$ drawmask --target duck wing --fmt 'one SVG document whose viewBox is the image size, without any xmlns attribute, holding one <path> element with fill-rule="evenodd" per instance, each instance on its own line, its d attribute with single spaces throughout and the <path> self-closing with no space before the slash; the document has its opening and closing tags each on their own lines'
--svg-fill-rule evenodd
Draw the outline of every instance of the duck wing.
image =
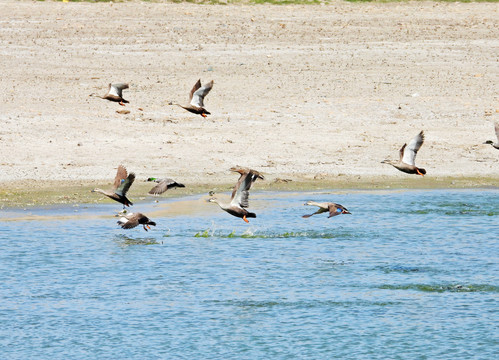
<svg viewBox="0 0 499 360">
<path fill-rule="evenodd" d="M 135 175 L 134 173 L 130 173 L 128 176 L 115 191 L 115 193 L 121 196 L 126 196 L 127 193 L 129 189 L 133 183 L 135 179 Z"/>
<path fill-rule="evenodd" d="M 108 93 L 110 95 L 119 96 L 117 97 L 122 97 L 122 90 L 125 89 L 129 88 L 129 85 L 126 83 L 117 83 L 115 84 L 109 84 L 109 88 Z"/>
<path fill-rule="evenodd" d="M 252 185 L 258 178 L 263 179 L 263 176 L 258 172 L 253 170 L 242 168 L 233 168 L 230 170 L 237 172 L 241 174 L 238 181 L 233 190 L 231 198 L 231 205 L 239 206 L 245 208 L 249 206 L 249 200 L 248 202 L 249 195 L 249 191 Z"/>
<path fill-rule="evenodd" d="M 329 214 L 328 218 L 339 215 L 346 209 L 341 205 L 333 203 L 330 203 L 328 208 L 329 212 Z"/>
<path fill-rule="evenodd" d="M 407 145 L 406 142 L 401 148 L 399 151 L 399 159 L 401 163 L 403 161 L 404 151 Z"/>
<path fill-rule="evenodd" d="M 249 200 L 248 202 L 249 194 L 249 190 L 251 186 L 251 177 L 250 172 L 243 172 L 240 176 L 238 181 L 235 186 L 232 193 L 231 200 L 231 205 L 233 205 L 244 208 L 249 206 Z"/>
<path fill-rule="evenodd" d="M 323 212 L 327 211 L 327 209 L 319 208 L 317 211 L 311 214 L 301 216 L 304 218 L 308 218 L 314 215 L 323 213 Z"/>
<path fill-rule="evenodd" d="M 158 184 L 151 189 L 148 193 L 154 195 L 158 195 L 163 193 L 169 189 L 171 188 L 180 187 L 185 187 L 185 185 L 178 183 L 172 179 L 166 178 L 158 181 Z"/>
<path fill-rule="evenodd" d="M 213 86 L 213 80 L 208 83 L 202 86 L 196 90 L 192 93 L 192 97 L 190 103 L 192 106 L 199 107 L 204 107 L 204 97 L 209 93 Z"/>
<path fill-rule="evenodd" d="M 403 155 L 402 162 L 406 163 L 407 164 L 415 166 L 415 158 L 417 153 L 422 145 L 424 141 L 424 134 L 422 130 L 418 135 L 415 136 L 403 150 Z"/>
<path fill-rule="evenodd" d="M 201 87 L 201 83 L 199 78 L 198 80 L 193 87 L 190 92 L 189 97 L 189 102 L 191 102 L 193 97 L 193 95 L 196 91 L 197 90 Z"/>
<path fill-rule="evenodd" d="M 114 181 L 113 188 L 115 190 L 124 182 L 128 175 L 127 172 L 126 168 L 122 165 L 119 165 L 116 176 Z"/>
<path fill-rule="evenodd" d="M 130 214 L 125 216 L 119 220 L 118 224 L 124 229 L 130 229 L 135 227 L 139 225 L 139 220 L 141 216 L 144 216 L 140 213 L 132 213 Z"/>
</svg>

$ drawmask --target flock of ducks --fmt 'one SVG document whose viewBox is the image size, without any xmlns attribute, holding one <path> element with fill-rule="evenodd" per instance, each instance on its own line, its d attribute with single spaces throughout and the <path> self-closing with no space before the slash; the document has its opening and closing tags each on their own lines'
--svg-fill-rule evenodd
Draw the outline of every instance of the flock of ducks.
<svg viewBox="0 0 499 360">
<path fill-rule="evenodd" d="M 126 169 L 123 165 L 119 165 L 114 181 L 113 188 L 109 191 L 98 188 L 93 189 L 92 192 L 96 192 L 102 194 L 115 201 L 123 204 L 123 210 L 117 215 L 122 217 L 116 222 L 124 229 L 130 229 L 142 225 L 145 231 L 146 231 L 157 224 L 141 212 L 133 213 L 127 213 L 126 208 L 134 204 L 125 196 L 136 178 L 134 173 L 128 174 Z M 242 219 L 249 224 L 248 218 L 256 218 L 256 214 L 245 209 L 249 206 L 249 191 L 253 183 L 258 179 L 264 180 L 264 176 L 257 171 L 248 168 L 236 166 L 229 170 L 240 174 L 239 178 L 233 189 L 230 201 L 226 202 L 218 200 L 216 197 L 212 197 L 207 201 L 218 204 L 221 209 L 234 216 Z M 309 201 L 304 205 L 311 206 L 316 206 L 320 209 L 311 215 L 303 215 L 303 219 L 328 211 L 330 217 L 342 214 L 351 214 L 346 208 L 339 204 L 327 202 L 320 203 L 313 201 Z M 170 189 L 185 186 L 169 178 L 161 179 L 150 177 L 146 181 L 153 181 L 158 183 L 148 193 L 152 195 L 158 195 Z"/>
<path fill-rule="evenodd" d="M 123 165 L 119 165 L 112 189 L 108 191 L 97 188 L 91 191 L 105 195 L 111 199 L 123 204 L 123 211 L 119 213 L 120 218 L 117 223 L 124 229 L 130 229 L 142 225 L 145 231 L 156 225 L 156 223 L 140 212 L 134 213 L 127 213 L 126 208 L 134 204 L 125 196 L 136 178 L 134 172 L 128 174 L 126 169 Z M 248 211 L 249 201 L 249 191 L 254 182 L 258 179 L 264 180 L 264 176 L 258 171 L 243 167 L 236 166 L 229 170 L 241 174 L 234 188 L 229 202 L 220 201 L 215 197 L 211 197 L 208 201 L 218 204 L 220 208 L 233 216 L 240 218 L 249 223 L 248 218 L 256 218 L 256 214 Z M 424 141 L 424 132 L 420 131 L 408 144 L 406 143 L 400 148 L 398 160 L 384 160 L 380 163 L 388 164 L 405 173 L 424 176 L 427 171 L 423 168 L 417 167 L 415 163 L 416 156 Z M 189 104 L 184 106 L 170 101 L 170 105 L 176 105 L 192 113 L 200 115 L 205 118 L 211 114 L 204 108 L 204 99 L 213 87 L 213 80 L 203 85 L 199 79 L 189 93 Z M 307 218 L 317 214 L 329 212 L 328 218 L 342 214 L 351 214 L 344 206 L 330 202 L 322 202 L 308 201 L 303 205 L 319 207 L 315 213 L 301 216 Z M 118 103 L 123 106 L 130 102 L 123 98 L 122 90 L 130 88 L 127 83 L 109 84 L 108 91 L 104 96 L 98 96 L 104 99 Z M 158 179 L 151 177 L 146 180 L 158 183 L 148 192 L 152 195 L 159 195 L 170 189 L 185 186 L 169 178 Z M 499 123 L 495 122 L 496 142 L 490 140 L 483 142 L 499 150 Z"/>
</svg>

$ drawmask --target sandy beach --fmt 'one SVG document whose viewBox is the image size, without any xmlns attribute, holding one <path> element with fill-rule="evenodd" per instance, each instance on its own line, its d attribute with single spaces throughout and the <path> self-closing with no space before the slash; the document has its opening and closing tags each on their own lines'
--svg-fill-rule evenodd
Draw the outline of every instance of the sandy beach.
<svg viewBox="0 0 499 360">
<path fill-rule="evenodd" d="M 2 73 L 0 80 L 0 200 L 7 204 L 19 193 L 67 186 L 71 194 L 96 184 L 110 184 L 120 163 L 136 173 L 139 181 L 151 176 L 169 176 L 194 187 L 229 184 L 238 178 L 227 170 L 237 164 L 262 171 L 271 185 L 283 178 L 305 186 L 320 184 L 357 187 L 401 182 L 412 187 L 426 187 L 439 181 L 466 186 L 496 186 L 499 178 L 499 152 L 483 142 L 495 138 L 493 122 L 499 120 L 498 84 L 499 10 L 498 3 L 358 3 L 334 2 L 329 5 L 203 5 L 141 2 L 109 3 L 72 3 L 16 1 L 8 0 L 2 4 L 0 33 Z M 424 178 L 402 173 L 380 161 L 398 157 L 398 149 L 422 129 L 427 136 L 416 163 L 428 171 Z M 216 83 L 204 103 L 212 115 L 205 119 L 168 104 L 172 102 L 187 103 L 188 93 L 198 77 L 203 83 L 212 80 Z M 109 82 L 130 82 L 130 88 L 124 91 L 124 97 L 131 102 L 124 107 L 89 94 L 105 94 Z M 146 189 L 143 184 L 130 192 Z"/>
</svg>

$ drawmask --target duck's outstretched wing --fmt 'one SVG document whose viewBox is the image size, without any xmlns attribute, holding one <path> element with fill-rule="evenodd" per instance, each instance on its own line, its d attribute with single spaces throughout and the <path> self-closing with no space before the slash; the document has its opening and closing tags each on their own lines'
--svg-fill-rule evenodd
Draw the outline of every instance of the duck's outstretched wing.
<svg viewBox="0 0 499 360">
<path fill-rule="evenodd" d="M 249 169 L 236 167 L 230 170 L 240 173 L 241 175 L 238 181 L 233 190 L 231 198 L 231 204 L 245 208 L 249 206 L 249 200 L 248 202 L 249 195 L 249 191 L 252 185 L 258 178 L 263 179 L 263 176 L 259 172 Z"/>
<path fill-rule="evenodd" d="M 407 145 L 406 142 L 401 148 L 399 151 L 399 159 L 402 163 L 404 155 L 404 151 Z"/>
<path fill-rule="evenodd" d="M 190 103 L 192 106 L 199 107 L 204 107 L 204 97 L 209 93 L 213 86 L 213 80 L 208 83 L 200 87 L 192 93 L 192 97 Z M 198 81 L 196 84 L 200 83 L 198 79 Z"/>
<path fill-rule="evenodd" d="M 415 165 L 415 158 L 417 153 L 422 145 L 424 141 L 424 134 L 422 130 L 420 133 L 413 138 L 405 148 L 403 151 L 403 156 L 402 161 L 407 164 L 411 165 Z"/>
<path fill-rule="evenodd" d="M 301 216 L 304 218 L 308 218 L 314 215 L 323 213 L 324 212 L 328 210 L 321 208 L 319 208 L 316 212 L 311 214 Z"/>
<path fill-rule="evenodd" d="M 191 102 L 193 97 L 193 95 L 196 91 L 197 90 L 201 87 L 201 82 L 199 78 L 198 80 L 193 87 L 190 92 L 189 97 L 189 102 Z"/>
<path fill-rule="evenodd" d="M 132 213 L 123 217 L 118 220 L 118 224 L 124 229 L 130 229 L 135 227 L 139 225 L 139 219 L 141 215 L 140 213 Z"/>
<path fill-rule="evenodd" d="M 301 217 L 305 218 L 308 218 L 314 215 L 323 213 L 327 211 L 328 211 L 328 203 L 318 203 L 314 201 L 309 201 L 303 205 L 313 206 L 317 206 L 319 209 L 314 213 L 308 215 L 304 215 Z"/>
<path fill-rule="evenodd" d="M 343 213 L 351 214 L 350 213 L 346 208 L 339 204 L 331 203 L 330 203 L 328 208 L 329 212 L 329 214 L 328 218 L 339 215 Z"/>
<path fill-rule="evenodd" d="M 115 84 L 109 84 L 109 88 L 108 93 L 110 95 L 119 96 L 117 97 L 122 97 L 122 90 L 125 89 L 129 88 L 129 85 L 126 83 L 117 83 Z"/>
<path fill-rule="evenodd" d="M 113 187 L 114 190 L 118 189 L 119 186 L 124 182 L 128 175 L 127 172 L 126 168 L 122 165 L 119 165 L 117 171 L 114 182 Z"/>
<path fill-rule="evenodd" d="M 185 185 L 178 183 L 172 179 L 166 178 L 160 180 L 157 185 L 152 188 L 148 193 L 154 195 L 158 195 L 163 193 L 169 189 L 171 188 L 180 187 L 185 187 Z"/>
<path fill-rule="evenodd" d="M 128 176 L 115 191 L 115 193 L 121 196 L 126 196 L 127 193 L 129 189 L 133 183 L 135 179 L 135 175 L 134 173 L 130 173 Z"/>
</svg>

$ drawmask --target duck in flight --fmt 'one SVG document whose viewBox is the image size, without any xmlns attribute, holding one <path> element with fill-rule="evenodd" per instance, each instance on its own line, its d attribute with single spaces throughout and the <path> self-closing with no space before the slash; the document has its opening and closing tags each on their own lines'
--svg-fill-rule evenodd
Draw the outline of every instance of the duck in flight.
<svg viewBox="0 0 499 360">
<path fill-rule="evenodd" d="M 415 174 L 423 176 L 426 174 L 426 170 L 422 168 L 418 168 L 415 164 L 416 155 L 422 145 L 424 141 L 424 134 L 422 130 L 421 132 L 412 139 L 407 146 L 405 143 L 399 151 L 399 160 L 385 160 L 381 163 L 389 164 L 401 171 L 410 174 Z"/>
<path fill-rule="evenodd" d="M 494 147 L 494 148 L 499 149 L 499 122 L 495 122 L 495 131 L 497 139 L 497 142 L 494 143 L 492 140 L 488 140 L 483 144 L 489 144 Z"/>
<path fill-rule="evenodd" d="M 117 222 L 123 229 L 129 229 L 134 228 L 139 225 L 143 225 L 144 230 L 147 231 L 152 228 L 149 226 L 156 226 L 155 222 L 150 220 L 148 217 L 141 213 L 130 213 L 122 216 Z"/>
<path fill-rule="evenodd" d="M 159 195 L 172 188 L 184 188 L 185 186 L 184 184 L 178 183 L 174 180 L 169 178 L 159 178 L 151 177 L 146 180 L 149 182 L 155 182 L 157 183 L 148 193 L 152 195 Z"/>
<path fill-rule="evenodd" d="M 97 96 L 102 98 L 103 99 L 109 100 L 114 102 L 118 102 L 120 105 L 125 106 L 124 103 L 129 103 L 129 101 L 128 101 L 123 98 L 122 91 L 129 88 L 129 84 L 125 83 L 114 83 L 116 84 L 109 83 L 108 91 L 105 95 L 101 96 L 100 96 L 96 94 L 92 94 L 89 96 Z"/>
<path fill-rule="evenodd" d="M 125 206 L 130 206 L 134 204 L 125 196 L 133 183 L 135 179 L 135 175 L 133 172 L 127 175 L 127 170 L 123 165 L 119 165 L 115 178 L 113 186 L 112 191 L 108 191 L 97 188 L 93 189 L 92 192 L 100 193 L 122 204 L 123 204 L 123 209 L 125 209 Z"/>
<path fill-rule="evenodd" d="M 263 175 L 256 171 L 247 168 L 239 167 L 234 167 L 229 169 L 234 172 L 238 172 L 240 175 L 239 179 L 234 188 L 232 193 L 230 202 L 221 202 L 214 196 L 207 201 L 217 203 L 221 209 L 236 217 L 242 218 L 246 223 L 250 223 L 246 218 L 256 218 L 256 214 L 248 211 L 246 209 L 249 205 L 249 191 L 253 183 L 258 179 L 264 179 Z"/>
<path fill-rule="evenodd" d="M 189 97 L 189 105 L 184 106 L 179 104 L 173 104 L 179 106 L 188 111 L 195 114 L 198 114 L 205 118 L 211 114 L 204 107 L 204 100 L 205 96 L 209 93 L 212 88 L 214 83 L 213 80 L 206 84 L 201 86 L 200 78 L 195 84 L 191 90 Z"/>
<path fill-rule="evenodd" d="M 303 205 L 310 206 L 316 206 L 320 208 L 314 213 L 308 215 L 304 215 L 301 217 L 306 218 L 308 218 L 314 215 L 319 214 L 326 212 L 330 212 L 328 218 L 342 214 L 351 214 L 346 208 L 339 204 L 328 202 L 319 203 L 314 201 L 308 201 Z"/>
</svg>

